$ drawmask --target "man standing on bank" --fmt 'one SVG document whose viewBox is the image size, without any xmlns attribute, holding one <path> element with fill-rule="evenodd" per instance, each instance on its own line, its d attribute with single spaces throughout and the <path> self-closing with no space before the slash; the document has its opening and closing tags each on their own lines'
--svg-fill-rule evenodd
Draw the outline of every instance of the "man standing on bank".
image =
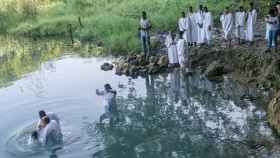
<svg viewBox="0 0 280 158">
<path fill-rule="evenodd" d="M 151 25 L 148 19 L 147 18 L 147 14 L 144 10 L 142 13 L 142 16 L 140 20 L 140 28 L 139 26 L 141 41 L 142 41 L 142 45 L 144 53 L 146 60 L 149 59 L 150 55 L 151 55 L 150 52 L 150 35 Z"/>
</svg>

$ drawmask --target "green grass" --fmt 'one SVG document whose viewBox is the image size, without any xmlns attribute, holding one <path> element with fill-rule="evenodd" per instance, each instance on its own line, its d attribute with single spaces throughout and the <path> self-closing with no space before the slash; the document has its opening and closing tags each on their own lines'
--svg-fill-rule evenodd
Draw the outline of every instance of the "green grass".
<svg viewBox="0 0 280 158">
<path fill-rule="evenodd" d="M 19 35 L 36 36 L 63 36 L 68 37 L 68 25 L 72 24 L 75 38 L 78 40 L 89 40 L 102 43 L 108 52 L 122 54 L 141 51 L 138 36 L 138 25 L 141 12 L 144 10 L 148 12 L 148 16 L 152 23 L 153 27 L 153 32 L 162 31 L 175 30 L 180 12 L 187 9 L 191 5 L 196 9 L 198 5 L 198 0 L 113 0 L 35 0 L 36 4 L 30 4 L 30 0 L 9 0 L 9 2 L 0 9 L 0 32 Z M 216 22 L 218 21 L 220 12 L 222 12 L 224 7 L 229 6 L 234 10 L 238 8 L 241 3 L 236 3 L 241 0 L 208 0 L 206 4 L 210 11 L 214 12 Z M 267 5 L 267 0 L 262 0 L 257 3 L 262 6 Z M 81 16 L 83 28 L 81 27 L 77 19 Z M 245 1 L 246 5 L 249 3 L 249 0 Z"/>
</svg>

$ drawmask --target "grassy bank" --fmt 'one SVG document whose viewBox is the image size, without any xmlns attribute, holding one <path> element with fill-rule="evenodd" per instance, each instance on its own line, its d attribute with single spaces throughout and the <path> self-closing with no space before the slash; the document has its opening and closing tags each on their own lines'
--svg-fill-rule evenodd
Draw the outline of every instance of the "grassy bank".
<svg viewBox="0 0 280 158">
<path fill-rule="evenodd" d="M 148 16 L 151 20 L 153 27 L 153 32 L 161 31 L 174 30 L 176 29 L 177 19 L 179 17 L 182 10 L 186 10 L 191 5 L 197 8 L 199 1 L 197 0 L 133 0 L 129 1 L 125 0 L 1 0 L 0 19 L 0 32 L 4 33 L 37 37 L 47 36 L 62 35 L 68 38 L 68 26 L 70 23 L 73 27 L 74 37 L 79 40 L 91 40 L 95 42 L 102 43 L 110 53 L 121 53 L 125 54 L 129 52 L 136 52 L 140 50 L 140 46 L 138 38 L 138 23 L 142 9 L 148 12 Z M 249 1 L 243 0 L 242 3 L 238 0 L 209 0 L 203 3 L 207 5 L 213 13 L 214 11 L 216 22 L 218 18 L 218 14 L 222 11 L 225 6 L 231 6 L 232 11 L 240 6 L 235 4 L 243 4 L 248 5 Z M 268 4 L 267 0 L 260 0 L 258 5 L 263 6 Z M 81 19 L 81 23 L 79 22 L 79 18 Z"/>
</svg>

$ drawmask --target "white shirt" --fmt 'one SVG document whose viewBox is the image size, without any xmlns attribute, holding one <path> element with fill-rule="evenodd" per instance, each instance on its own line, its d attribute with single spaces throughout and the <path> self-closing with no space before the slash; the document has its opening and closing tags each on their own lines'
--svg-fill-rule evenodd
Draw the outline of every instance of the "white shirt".
<svg viewBox="0 0 280 158">
<path fill-rule="evenodd" d="M 60 135 L 61 137 L 61 132 L 60 128 L 58 124 L 55 120 L 51 120 L 49 124 L 43 129 L 43 134 L 41 138 L 41 141 L 42 145 L 47 145 L 47 143 L 50 135 L 51 137 L 51 135 L 57 140 L 59 140 Z"/>
<path fill-rule="evenodd" d="M 267 18 L 268 30 L 270 31 L 274 31 L 278 30 L 279 21 L 277 16 L 273 17 L 269 16 L 268 20 Z"/>
<path fill-rule="evenodd" d="M 150 23 L 148 19 L 143 19 L 142 17 L 140 21 L 141 31 L 141 37 L 145 37 L 149 35 L 149 30 L 148 30 L 150 26 Z"/>
</svg>

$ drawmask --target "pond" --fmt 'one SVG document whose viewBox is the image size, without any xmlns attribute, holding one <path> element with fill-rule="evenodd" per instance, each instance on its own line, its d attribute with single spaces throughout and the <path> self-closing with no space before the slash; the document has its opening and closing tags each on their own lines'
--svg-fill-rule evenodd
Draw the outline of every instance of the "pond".
<svg viewBox="0 0 280 158">
<path fill-rule="evenodd" d="M 179 70 L 164 74 L 133 79 L 129 77 L 115 75 L 113 71 L 102 72 L 99 67 L 104 63 L 115 59 L 109 58 L 94 57 L 96 49 L 88 43 L 79 48 L 72 48 L 67 41 L 52 39 L 36 41 L 27 39 L 1 38 L 0 48 L 0 154 L 0 158 L 78 158 L 173 158 L 233 158 L 262 157 L 266 158 L 277 157 L 279 151 L 275 149 L 279 144 L 278 140 L 274 135 L 267 123 L 265 110 L 267 103 L 266 97 L 263 93 L 225 77 L 224 82 L 217 83 L 208 81 L 204 76 L 198 73 L 191 75 L 185 74 Z M 46 148 L 31 147 L 27 143 L 30 133 L 38 120 L 38 110 L 57 113 L 60 117 L 64 139 L 63 147 L 56 151 Z M 111 84 L 113 88 L 117 90 L 117 111 L 111 120 L 106 120 L 101 125 L 99 121 L 100 117 L 105 111 L 103 98 L 95 94 L 96 89 L 102 89 L 105 83 Z"/>
</svg>

